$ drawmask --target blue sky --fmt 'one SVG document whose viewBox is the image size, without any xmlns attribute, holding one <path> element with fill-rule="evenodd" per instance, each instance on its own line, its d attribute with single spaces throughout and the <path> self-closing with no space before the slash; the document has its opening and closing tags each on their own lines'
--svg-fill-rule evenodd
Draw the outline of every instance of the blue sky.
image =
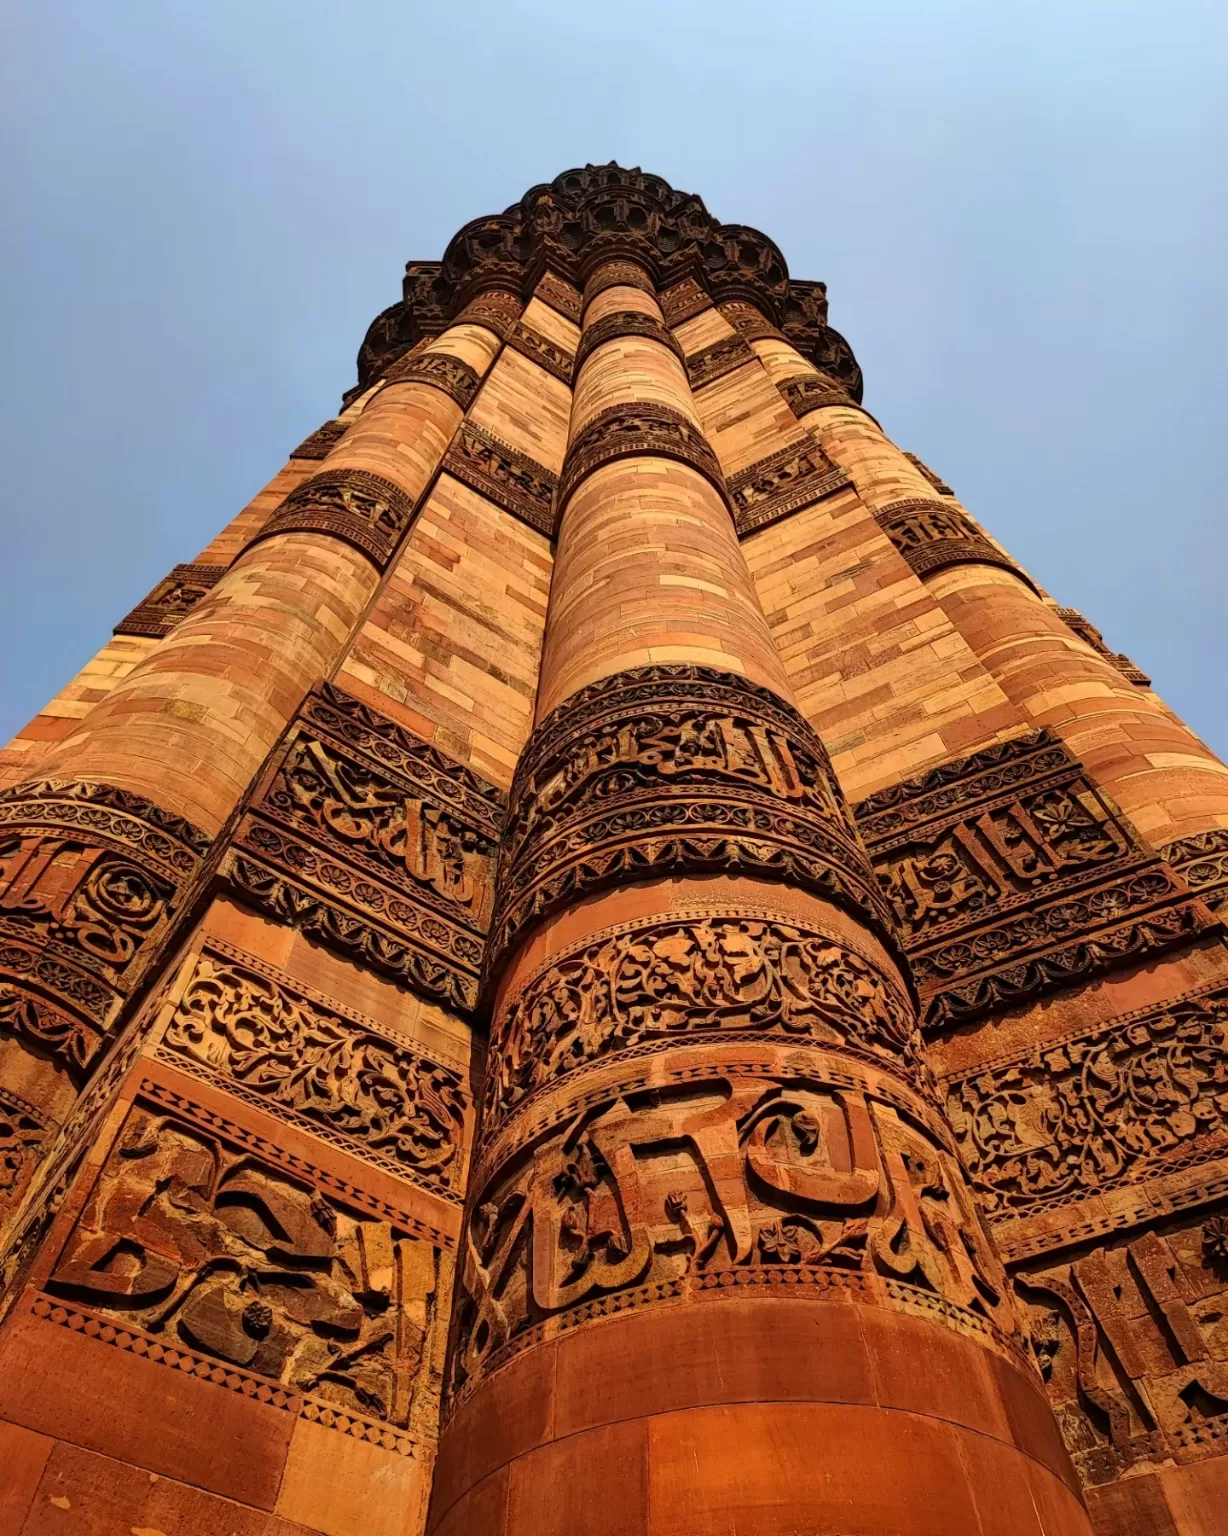
<svg viewBox="0 0 1228 1536">
<path fill-rule="evenodd" d="M 848 336 L 867 375 L 866 401 L 896 441 L 928 461 L 1061 602 L 1077 607 L 1150 673 L 1167 699 L 1220 753 L 1228 753 L 1224 651 L 1224 424 L 1228 406 L 1228 131 L 1228 6 L 1172 0 L 1164 7 L 1127 0 L 882 0 L 874 6 L 686 0 L 510 0 L 431 5 L 374 0 L 9 0 L 0 19 L 0 436 L 5 556 L 0 567 L 0 739 L 8 737 L 100 645 L 116 622 L 175 561 L 188 560 L 282 463 L 289 448 L 335 410 L 369 319 L 397 297 L 404 260 L 437 258 L 462 222 L 512 203 L 528 186 L 588 160 L 639 164 L 702 196 L 718 218 L 760 226 L 781 245 L 794 276 L 827 280 L 833 323 Z"/>
</svg>

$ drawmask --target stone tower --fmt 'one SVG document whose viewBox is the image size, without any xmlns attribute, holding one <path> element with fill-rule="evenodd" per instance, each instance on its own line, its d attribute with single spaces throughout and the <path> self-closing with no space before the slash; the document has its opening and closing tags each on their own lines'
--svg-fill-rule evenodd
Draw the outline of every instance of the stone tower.
<svg viewBox="0 0 1228 1536">
<path fill-rule="evenodd" d="M 865 407 L 854 354 L 828 323 L 824 285 L 792 279 L 774 243 L 652 176 L 611 165 L 567 172 L 407 269 L 403 297 L 371 325 L 345 403 L 192 563 L 177 566 L 0 758 L 0 1531 L 263 1536 L 1088 1536 L 1212 1536 L 1228 1505 L 1228 961 L 1217 904 L 1228 892 L 1228 772 L 1086 619 L 1042 591 L 923 462 L 896 447 Z"/>
</svg>

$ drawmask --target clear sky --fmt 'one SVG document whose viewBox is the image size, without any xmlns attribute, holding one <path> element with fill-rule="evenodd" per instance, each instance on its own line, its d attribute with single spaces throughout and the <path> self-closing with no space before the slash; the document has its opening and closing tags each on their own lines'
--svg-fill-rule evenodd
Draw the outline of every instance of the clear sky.
<svg viewBox="0 0 1228 1536">
<path fill-rule="evenodd" d="M 0 565 L 0 739 L 5 739 L 103 643 L 112 625 L 177 561 L 188 560 L 282 464 L 289 448 L 335 411 L 368 321 L 396 297 L 405 260 L 438 258 L 455 229 L 575 164 L 618 158 L 701 195 L 717 218 L 760 226 L 782 247 L 794 276 L 828 281 L 832 322 L 849 337 L 866 374 L 866 402 L 898 444 L 920 454 L 1060 601 L 1077 607 L 1150 673 L 1172 706 L 1226 754 L 1224 461 L 1228 403 L 1228 89 L 1228 4 L 1123 0 L 776 0 L 466 0 L 7 0 L 0 13 L 0 448 L 4 557 Z"/>
</svg>

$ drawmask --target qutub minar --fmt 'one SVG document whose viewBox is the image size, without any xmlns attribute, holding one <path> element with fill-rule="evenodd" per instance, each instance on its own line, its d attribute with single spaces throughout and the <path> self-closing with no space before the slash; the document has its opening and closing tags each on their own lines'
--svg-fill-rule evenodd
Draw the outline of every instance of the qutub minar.
<svg viewBox="0 0 1228 1536">
<path fill-rule="evenodd" d="M 4 1532 L 374 1536 L 1206 1536 L 1228 1530 L 1228 956 L 1217 906 L 1228 894 L 1228 772 L 1086 619 L 1042 591 L 920 459 L 895 447 L 862 403 L 862 375 L 817 283 L 792 280 L 774 243 L 652 176 L 611 165 L 569 171 L 407 269 L 403 298 L 372 324 L 345 404 L 195 560 L 175 567 L 0 759 L 0 1199 L 5 1313 L 0 1333 L 0 1526 Z"/>
</svg>

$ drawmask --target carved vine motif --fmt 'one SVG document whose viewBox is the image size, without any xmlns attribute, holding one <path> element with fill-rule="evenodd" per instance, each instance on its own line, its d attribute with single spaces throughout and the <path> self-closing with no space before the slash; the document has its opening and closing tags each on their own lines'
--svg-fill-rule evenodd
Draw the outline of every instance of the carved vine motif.
<svg viewBox="0 0 1228 1536">
<path fill-rule="evenodd" d="M 1084 978 L 1176 942 L 1208 926 L 1210 918 L 1178 875 L 1140 842 L 1129 826 L 1094 789 L 1059 740 L 1045 730 L 1012 741 L 876 795 L 857 807 L 857 819 L 884 891 L 892 901 L 930 1024 L 944 1024 Z"/>
<path fill-rule="evenodd" d="M 834 464 L 816 443 L 791 444 L 741 471 L 729 480 L 729 491 L 735 510 L 735 526 L 741 538 L 829 495 L 850 483 L 848 476 Z"/>
<path fill-rule="evenodd" d="M 1123 653 L 1113 653 L 1105 641 L 1100 631 L 1075 609 L 1060 606 L 1056 612 L 1075 634 L 1119 671 L 1126 680 L 1139 687 L 1150 688 L 1152 680 Z"/>
<path fill-rule="evenodd" d="M 1016 1326 L 1002 1271 L 949 1151 L 842 1058 L 836 1083 L 816 1052 L 763 1045 L 722 1069 L 698 1064 L 693 1051 L 659 1057 L 652 1085 L 642 1092 L 609 1085 L 587 1096 L 565 1121 L 508 1150 L 507 1158 L 476 1186 L 463 1244 L 451 1391 L 458 1397 L 516 1350 L 564 1327 L 600 1314 L 754 1286 L 759 1295 L 822 1296 L 840 1288 L 885 1305 L 930 1304 L 937 1319 L 1010 1336 Z"/>
<path fill-rule="evenodd" d="M 501 797 L 469 772 L 327 684 L 310 695 L 272 760 L 237 831 L 224 868 L 225 876 L 247 899 L 421 991 L 465 1008 L 473 1007 L 492 898 L 494 856 L 500 824 Z"/>
<path fill-rule="evenodd" d="M 295 448 L 290 455 L 291 459 L 324 460 L 345 435 L 351 423 L 335 419 L 326 422 Z"/>
<path fill-rule="evenodd" d="M 48 1283 L 48 1289 L 172 1344 L 176 1341 L 284 1386 L 390 1424 L 406 1427 L 416 1416 L 435 1331 L 441 1279 L 437 1252 L 389 1223 L 361 1219 L 329 1198 L 189 1123 L 138 1108 L 132 1112 Z"/>
<path fill-rule="evenodd" d="M 226 571 L 227 567 L 221 565 L 179 564 L 115 627 L 113 633 L 159 639 L 165 637 L 208 593 Z"/>
<path fill-rule="evenodd" d="M 342 469 L 324 471 L 303 482 L 277 507 L 256 535 L 256 541 L 289 532 L 316 531 L 336 537 L 362 551 L 381 571 L 386 567 L 413 517 L 414 501 L 390 480 L 363 470 Z"/>
<path fill-rule="evenodd" d="M 670 329 L 658 317 L 638 311 L 620 311 L 606 315 L 584 328 L 575 357 L 575 365 L 577 373 L 594 350 L 608 342 L 627 337 L 647 338 L 667 347 L 685 368 L 686 362 L 682 348 Z"/>
<path fill-rule="evenodd" d="M 859 1053 L 896 1067 L 917 1083 L 921 1078 L 913 1012 L 905 996 L 866 960 L 830 936 L 758 913 L 743 917 L 695 911 L 672 920 L 622 924 L 557 957 L 512 998 L 493 1032 L 484 1132 L 526 1096 L 577 1067 L 646 1041 L 747 1030 L 789 1035 Z"/>
<path fill-rule="evenodd" d="M 311 1001 L 238 960 L 202 957 L 165 1036 L 165 1048 L 229 1081 L 254 1099 L 316 1126 L 401 1175 L 410 1174 L 430 1186 L 459 1191 L 462 1144 L 469 1101 L 460 1074 Z"/>
<path fill-rule="evenodd" d="M 676 459 L 699 471 L 724 497 L 728 494 L 718 460 L 702 432 L 681 413 L 655 403 L 643 402 L 630 405 L 616 405 L 599 412 L 570 443 L 559 485 L 557 507 L 562 508 L 581 481 L 598 468 L 625 456 L 654 455 Z"/>
<path fill-rule="evenodd" d="M 995 1063 L 947 1082 L 947 1113 L 972 1182 L 986 1213 L 1031 1215 L 1111 1187 L 1224 1155 L 1228 1126 L 1228 992 L 1220 989 L 1035 1049 L 1012 1061 Z"/>
<path fill-rule="evenodd" d="M 0 794 L 0 1030 L 17 1034 L 61 1057 L 73 1071 L 85 1069 L 168 926 L 210 840 L 202 832 L 140 797 L 105 785 L 50 780 L 27 783 Z"/>
<path fill-rule="evenodd" d="M 559 479 L 550 470 L 485 429 L 466 421 L 448 449 L 442 468 L 539 532 L 553 539 L 556 529 L 554 498 Z"/>
<path fill-rule="evenodd" d="M 971 563 L 998 566 L 1010 571 L 1030 587 L 1035 586 L 1024 572 L 1006 555 L 989 541 L 962 510 L 947 502 L 922 498 L 906 498 L 875 511 L 876 521 L 918 577 L 958 564 Z"/>
<path fill-rule="evenodd" d="M 410 355 L 386 368 L 383 376 L 386 384 L 419 383 L 429 385 L 447 394 L 462 411 L 467 411 L 477 393 L 481 381 L 475 369 L 463 360 L 445 352 L 435 351 Z"/>
<path fill-rule="evenodd" d="M 781 700 L 734 675 L 691 665 L 629 669 L 573 695 L 538 727 L 522 755 L 513 789 L 513 807 L 501 855 L 498 913 L 492 926 L 492 964 L 527 926 L 558 906 L 626 875 L 734 869 L 819 890 L 892 932 L 889 908 L 881 898 L 841 803 L 826 754 L 811 728 Z"/>
<path fill-rule="evenodd" d="M 533 189 L 507 212 L 474 220 L 456 234 L 440 262 L 412 262 L 407 265 L 402 300 L 377 317 L 368 332 L 359 357 L 360 386 L 373 384 L 390 362 L 425 335 L 438 335 L 474 295 L 498 287 L 528 297 L 547 269 L 581 289 L 590 274 L 599 273 L 599 280 L 661 288 L 668 297 L 666 312 L 671 326 L 713 302 L 748 302 L 782 329 L 808 362 L 839 379 L 859 398 L 862 378 L 848 343 L 828 326 L 825 289 L 823 284 L 790 279 L 781 252 L 766 236 L 743 225 L 720 225 L 694 195 L 675 190 L 660 178 L 614 165 L 577 168 Z M 601 267 L 616 261 L 627 269 L 606 277 Z"/>
<path fill-rule="evenodd" d="M 756 360 L 756 356 L 742 337 L 738 335 L 721 340 L 686 359 L 688 377 L 692 390 L 698 390 L 716 381 L 748 363 Z"/>
<path fill-rule="evenodd" d="M 509 345 L 533 362 L 564 383 L 570 385 L 576 365 L 573 355 L 523 322 L 518 320 L 507 338 Z"/>
<path fill-rule="evenodd" d="M 1228 1275 L 1222 1260 L 1222 1238 L 1228 1226 L 1222 1210 L 1166 1223 L 1141 1235 L 1129 1235 L 1066 1263 L 1032 1266 L 1017 1277 L 1017 1290 L 1027 1309 L 1033 1348 L 1066 1445 L 1086 1485 L 1109 1482 L 1136 1463 L 1191 1462 L 1223 1453 L 1228 1439 Z"/>
<path fill-rule="evenodd" d="M 1228 829 L 1217 829 L 1171 842 L 1159 850 L 1164 859 L 1174 867 L 1188 884 L 1222 916 L 1228 892 Z"/>
</svg>

